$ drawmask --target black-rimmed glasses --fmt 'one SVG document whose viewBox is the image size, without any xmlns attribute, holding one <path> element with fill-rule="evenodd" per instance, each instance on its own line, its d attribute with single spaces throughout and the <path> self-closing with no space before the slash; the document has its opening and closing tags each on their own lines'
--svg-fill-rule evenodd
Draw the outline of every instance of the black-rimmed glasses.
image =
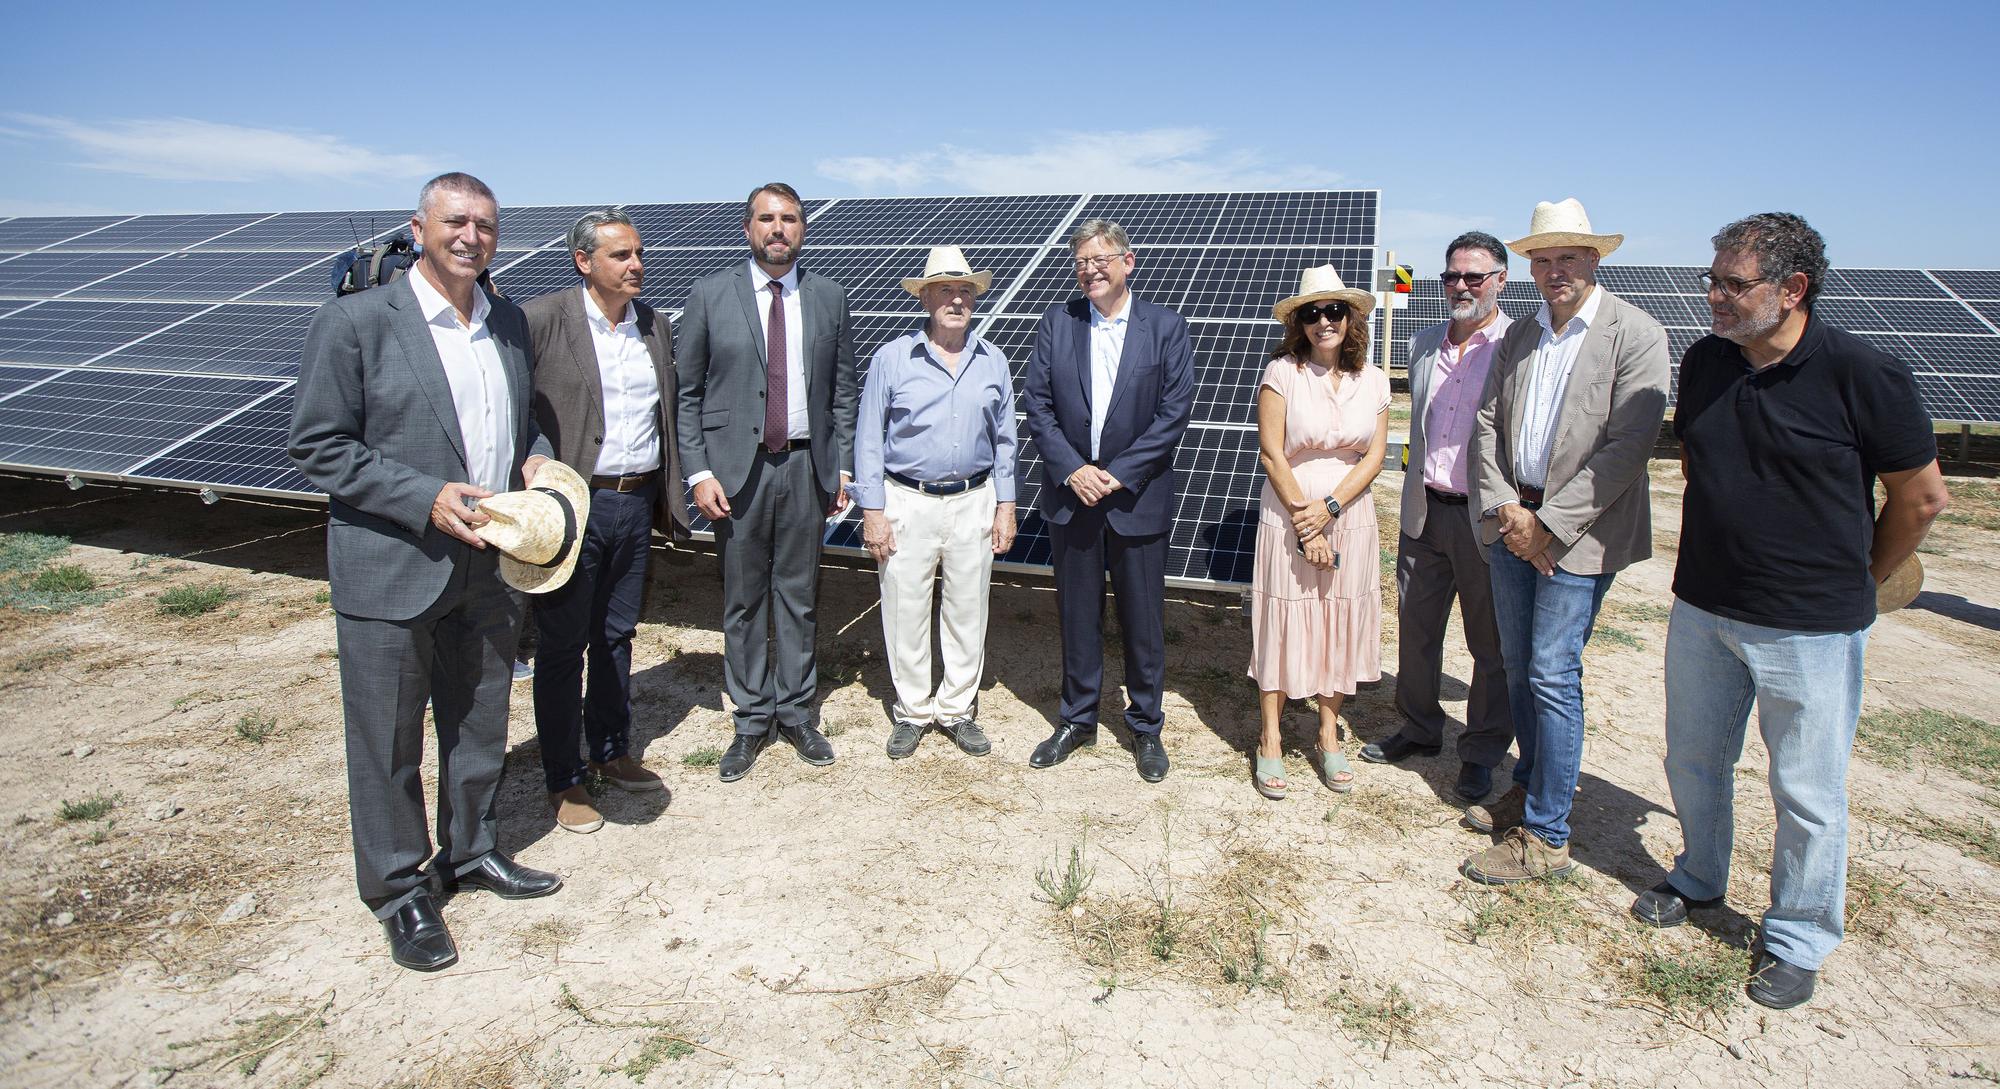
<svg viewBox="0 0 2000 1089">
<path fill-rule="evenodd" d="M 1349 315 L 1349 308 L 1346 302 L 1331 301 L 1323 303 L 1309 304 L 1299 307 L 1296 313 L 1301 327 L 1309 327 L 1319 322 L 1322 317 L 1333 322 L 1344 321 Z"/>
<path fill-rule="evenodd" d="M 1448 287 L 1455 283 L 1461 281 L 1469 288 L 1477 289 L 1490 277 L 1502 274 L 1503 269 L 1486 272 L 1457 272 L 1447 271 L 1439 273 L 1439 279 L 1441 283 Z"/>
<path fill-rule="evenodd" d="M 1085 257 L 1076 257 L 1073 261 L 1073 268 L 1080 273 L 1087 270 L 1102 271 L 1108 267 L 1114 262 L 1124 257 L 1128 251 L 1122 251 L 1117 253 Z"/>
<path fill-rule="evenodd" d="M 1697 279 L 1705 294 L 1709 292 L 1718 292 L 1726 298 L 1733 299 L 1738 298 L 1755 285 L 1770 281 L 1769 277 L 1760 277 L 1747 279 L 1731 277 L 1717 277 L 1711 271 L 1697 274 Z"/>
</svg>

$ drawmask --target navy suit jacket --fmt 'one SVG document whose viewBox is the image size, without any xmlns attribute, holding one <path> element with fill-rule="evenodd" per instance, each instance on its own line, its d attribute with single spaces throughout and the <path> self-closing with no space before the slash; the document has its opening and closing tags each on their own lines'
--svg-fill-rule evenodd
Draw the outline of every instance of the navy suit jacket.
<svg viewBox="0 0 2000 1089">
<path fill-rule="evenodd" d="M 1027 428 L 1043 460 L 1044 482 L 1037 503 L 1046 521 L 1065 525 L 1081 513 L 1101 513 L 1113 530 L 1128 537 L 1165 533 L 1171 528 L 1176 494 L 1173 455 L 1191 414 L 1194 387 L 1193 358 L 1186 321 L 1172 311 L 1134 296 L 1131 303 L 1126 337 L 1099 445 L 1099 464 L 1123 485 L 1093 508 L 1086 506 L 1064 482 L 1089 460 L 1091 421 L 1090 301 L 1081 297 L 1049 310 L 1039 322 L 1025 380 L 1024 406 Z"/>
</svg>

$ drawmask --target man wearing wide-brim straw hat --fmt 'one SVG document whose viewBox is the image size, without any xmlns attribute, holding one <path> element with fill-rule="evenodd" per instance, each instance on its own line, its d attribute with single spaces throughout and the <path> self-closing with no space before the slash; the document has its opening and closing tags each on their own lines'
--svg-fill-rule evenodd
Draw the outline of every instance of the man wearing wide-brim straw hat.
<svg viewBox="0 0 2000 1089">
<path fill-rule="evenodd" d="M 991 271 L 975 271 L 958 246 L 932 248 L 921 275 L 900 281 L 929 314 L 922 326 L 882 346 L 873 356 L 863 388 L 855 441 L 855 474 L 849 492 L 863 514 L 863 547 L 878 561 L 884 635 L 895 692 L 887 754 L 894 760 L 913 755 L 926 729 L 937 727 L 969 755 L 984 756 L 992 747 L 976 718 L 976 699 L 983 670 L 991 569 L 995 557 L 1010 550 L 1016 532 L 1016 423 L 1009 363 L 996 347 L 970 332 L 977 298 L 992 286 Z M 939 614 L 942 681 L 932 689 L 931 636 L 934 579 L 943 574 Z"/>
<path fill-rule="evenodd" d="M 1657 321 L 1596 284 L 1598 261 L 1618 248 L 1624 236 L 1595 231 L 1582 205 L 1574 199 L 1537 205 L 1527 234 L 1506 244 L 1525 258 L 1544 303 L 1533 320 L 1511 326 L 1492 364 L 1472 438 L 1469 510 L 1475 518 L 1490 572 L 1493 604 L 1519 752 L 1511 787 L 1496 803 L 1467 809 L 1466 823 L 1500 837 L 1496 845 L 1465 860 L 1461 872 L 1481 883 L 1506 884 L 1561 875 L 1571 870 L 1569 820 L 1583 749 L 1582 651 L 1615 573 L 1652 554 L 1647 465 L 1664 415 L 1670 372 L 1666 335 Z"/>
<path fill-rule="evenodd" d="M 1909 367 L 1877 347 L 1826 322 L 1814 306 L 1829 269 L 1823 239 L 1803 218 L 1789 213 L 1761 213 L 1730 223 L 1712 238 L 1714 260 L 1702 278 L 1713 334 L 1690 346 L 1682 362 L 1674 423 L 1686 481 L 1665 660 L 1665 772 L 1685 844 L 1666 880 L 1638 896 L 1631 913 L 1649 926 L 1679 926 L 1692 910 L 1722 906 L 1732 861 L 1734 779 L 1753 706 L 1769 760 L 1767 778 L 1776 813 L 1770 891 L 1746 993 L 1760 1005 L 1785 1010 L 1811 998 L 1818 970 L 1843 937 L 1847 839 L 1846 768 L 1860 714 L 1865 644 L 1877 615 L 1909 604 L 1923 581 L 1914 551 L 1947 499 L 1931 424 Z M 1878 511 L 1874 498 L 1877 478 L 1887 494 Z"/>
</svg>

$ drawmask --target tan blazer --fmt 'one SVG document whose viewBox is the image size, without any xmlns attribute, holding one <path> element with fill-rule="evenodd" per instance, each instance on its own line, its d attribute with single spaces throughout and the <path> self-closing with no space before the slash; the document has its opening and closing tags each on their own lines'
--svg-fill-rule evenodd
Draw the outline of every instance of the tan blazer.
<svg viewBox="0 0 2000 1089">
<path fill-rule="evenodd" d="M 555 457 L 587 479 L 593 475 L 605 428 L 601 373 L 585 311 L 581 284 L 530 301 L 524 307 L 534 348 L 534 418 L 555 449 Z M 660 392 L 659 421 L 664 472 L 654 511 L 654 530 L 667 537 L 687 536 L 688 522 L 675 428 L 676 379 L 670 322 L 645 303 L 634 301 L 638 329 L 653 361 Z"/>
<path fill-rule="evenodd" d="M 1560 568 L 1576 575 L 1614 572 L 1650 556 L 1652 546 L 1647 465 L 1664 417 L 1671 372 L 1665 331 L 1651 316 L 1598 286 L 1604 297 L 1588 331 L 1559 406 L 1540 519 L 1556 539 L 1549 552 Z M 1531 358 L 1543 332 L 1541 322 L 1531 319 L 1516 321 L 1503 341 L 1489 373 L 1471 446 L 1471 510 L 1482 513 L 1517 498 L 1515 441 L 1521 429 Z M 1488 546 L 1500 538 L 1497 518 L 1480 518 L 1480 540 Z"/>
</svg>

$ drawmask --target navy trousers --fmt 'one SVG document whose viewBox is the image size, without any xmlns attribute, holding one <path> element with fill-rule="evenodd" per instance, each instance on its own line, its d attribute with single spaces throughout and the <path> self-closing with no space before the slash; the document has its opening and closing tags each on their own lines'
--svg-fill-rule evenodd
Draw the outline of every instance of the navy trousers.
<svg viewBox="0 0 2000 1089">
<path fill-rule="evenodd" d="M 1164 574 L 1169 535 L 1126 536 L 1111 529 L 1100 512 L 1078 510 L 1067 523 L 1049 525 L 1056 582 L 1064 671 L 1059 715 L 1063 722 L 1094 726 L 1098 719 L 1103 670 L 1103 611 L 1107 568 L 1124 639 L 1126 725 L 1135 732 L 1158 733 L 1163 724 L 1162 702 L 1165 656 L 1164 623 Z"/>
</svg>

